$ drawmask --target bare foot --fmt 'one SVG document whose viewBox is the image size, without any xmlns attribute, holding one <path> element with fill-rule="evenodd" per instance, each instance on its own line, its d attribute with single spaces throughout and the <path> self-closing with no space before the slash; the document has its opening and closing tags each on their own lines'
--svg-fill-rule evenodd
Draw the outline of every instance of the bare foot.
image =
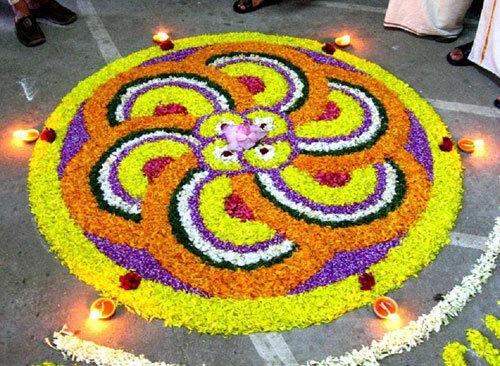
<svg viewBox="0 0 500 366">
<path fill-rule="evenodd" d="M 462 50 L 458 48 L 454 48 L 450 53 L 450 57 L 455 61 L 459 61 L 463 59 L 464 56 Z"/>
</svg>

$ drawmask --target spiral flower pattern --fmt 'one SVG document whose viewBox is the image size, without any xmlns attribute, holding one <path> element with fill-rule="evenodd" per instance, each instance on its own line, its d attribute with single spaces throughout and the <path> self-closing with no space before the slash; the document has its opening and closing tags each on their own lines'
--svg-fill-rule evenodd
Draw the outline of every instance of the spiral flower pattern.
<svg viewBox="0 0 500 366">
<path fill-rule="evenodd" d="M 256 34 L 214 35 L 178 41 L 174 50 L 166 52 L 154 48 L 123 58 L 80 84 L 59 106 L 46 124 L 58 132 L 54 145 L 38 143 L 30 170 L 30 200 L 40 228 L 56 252 L 78 276 L 103 291 L 108 292 L 147 317 L 162 317 L 170 325 L 185 325 L 202 331 L 228 333 L 283 329 L 330 320 L 399 285 L 431 260 L 439 247 L 443 245 L 460 205 L 460 163 L 456 152 L 440 152 L 437 146 L 441 137 L 447 135 L 446 128 L 432 109 L 406 85 L 376 66 L 340 51 L 331 56 L 320 54 L 321 45 L 312 41 Z M 224 132 L 228 126 L 242 125 L 258 132 L 258 141 L 235 151 Z M 136 291 L 114 290 L 115 274 L 134 270 L 146 280 Z M 291 322 L 287 315 L 259 314 L 259 303 L 264 310 L 280 304 L 288 308 L 302 304 L 292 312 L 297 319 Z M 360 291 L 356 276 L 367 271 L 374 273 L 377 281 L 374 291 Z M 329 304 L 331 294 L 345 300 L 343 304 Z M 400 264 L 408 268 L 393 278 L 383 278 L 393 276 Z M 429 216 L 441 212 L 443 220 L 438 223 Z M 93 271 L 105 270 L 99 281 Z M 46 212 L 51 204 L 59 215 Z M 235 319 L 242 316 L 246 319 L 238 326 Z M 138 299 L 142 290 L 150 298 Z M 413 252 L 405 258 L 397 253 Z M 63 245 L 64 235 L 72 242 Z M 420 248 L 415 238 L 425 241 Z M 223 318 L 221 312 L 234 314 Z"/>
</svg>

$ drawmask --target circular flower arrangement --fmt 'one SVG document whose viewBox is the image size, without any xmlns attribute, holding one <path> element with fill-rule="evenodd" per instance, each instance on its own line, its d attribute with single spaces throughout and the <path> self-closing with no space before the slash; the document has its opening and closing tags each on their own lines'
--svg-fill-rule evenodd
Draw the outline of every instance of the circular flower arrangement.
<svg viewBox="0 0 500 366">
<path fill-rule="evenodd" d="M 116 61 L 79 84 L 59 105 L 46 124 L 57 136 L 53 142 L 38 141 L 29 174 L 30 201 L 40 229 L 59 257 L 78 277 L 147 318 L 163 318 L 168 325 L 183 326 L 203 332 L 231 334 L 281 330 L 327 322 L 395 288 L 430 262 L 446 242 L 461 204 L 461 167 L 457 151 L 443 151 L 438 147 L 449 134 L 436 112 L 413 90 L 380 67 L 339 50 L 332 57 L 321 53 L 321 44 L 311 40 L 251 33 L 201 36 L 177 41 L 174 50 L 166 52 L 154 47 Z"/>
</svg>

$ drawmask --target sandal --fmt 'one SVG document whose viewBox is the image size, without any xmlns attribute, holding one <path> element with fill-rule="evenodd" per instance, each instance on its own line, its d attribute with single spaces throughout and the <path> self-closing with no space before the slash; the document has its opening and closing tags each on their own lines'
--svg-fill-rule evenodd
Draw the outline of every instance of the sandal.
<svg viewBox="0 0 500 366">
<path fill-rule="evenodd" d="M 447 60 L 451 65 L 456 66 L 468 66 L 473 64 L 472 62 L 468 60 L 468 57 L 471 51 L 473 42 L 469 42 L 469 43 L 456 47 L 452 51 L 448 53 L 447 58 Z M 458 60 L 454 60 L 451 55 L 456 50 L 460 50 L 462 54 L 462 57 Z"/>
<path fill-rule="evenodd" d="M 233 5 L 233 9 L 236 13 L 243 14 L 252 12 L 264 7 L 272 5 L 279 3 L 279 0 L 263 0 L 259 5 L 255 6 L 253 6 L 252 0 L 242 0 L 244 1 L 237 0 Z"/>
</svg>

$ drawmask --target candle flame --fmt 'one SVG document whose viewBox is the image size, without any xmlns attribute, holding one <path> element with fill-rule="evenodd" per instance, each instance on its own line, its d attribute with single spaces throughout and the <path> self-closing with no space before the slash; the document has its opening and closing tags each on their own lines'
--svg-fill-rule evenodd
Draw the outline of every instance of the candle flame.
<svg viewBox="0 0 500 366">
<path fill-rule="evenodd" d="M 344 35 L 340 37 L 337 37 L 335 40 L 335 44 L 338 46 L 347 46 L 349 45 L 351 41 L 351 37 L 348 35 Z"/>
<path fill-rule="evenodd" d="M 15 132 L 14 130 L 13 136 L 14 138 L 23 140 L 26 139 L 27 135 L 27 134 L 26 130 L 16 130 Z"/>
<path fill-rule="evenodd" d="M 101 311 L 97 309 L 92 309 L 90 312 L 89 317 L 90 319 L 95 320 L 100 319 L 101 317 Z"/>
<path fill-rule="evenodd" d="M 39 136 L 39 134 L 38 130 L 34 129 L 21 129 L 13 132 L 13 137 L 15 140 L 27 142 L 32 142 L 37 140 Z"/>
<path fill-rule="evenodd" d="M 387 320 L 391 321 L 392 322 L 399 322 L 401 320 L 400 316 L 396 313 L 392 313 L 387 316 Z"/>
<path fill-rule="evenodd" d="M 484 148 L 485 143 L 483 139 L 478 139 L 474 140 L 474 146 L 476 149 L 480 149 Z"/>
<path fill-rule="evenodd" d="M 153 39 L 153 41 L 157 43 L 161 43 L 166 41 L 169 39 L 169 35 L 165 32 L 161 31 L 154 34 Z"/>
</svg>

